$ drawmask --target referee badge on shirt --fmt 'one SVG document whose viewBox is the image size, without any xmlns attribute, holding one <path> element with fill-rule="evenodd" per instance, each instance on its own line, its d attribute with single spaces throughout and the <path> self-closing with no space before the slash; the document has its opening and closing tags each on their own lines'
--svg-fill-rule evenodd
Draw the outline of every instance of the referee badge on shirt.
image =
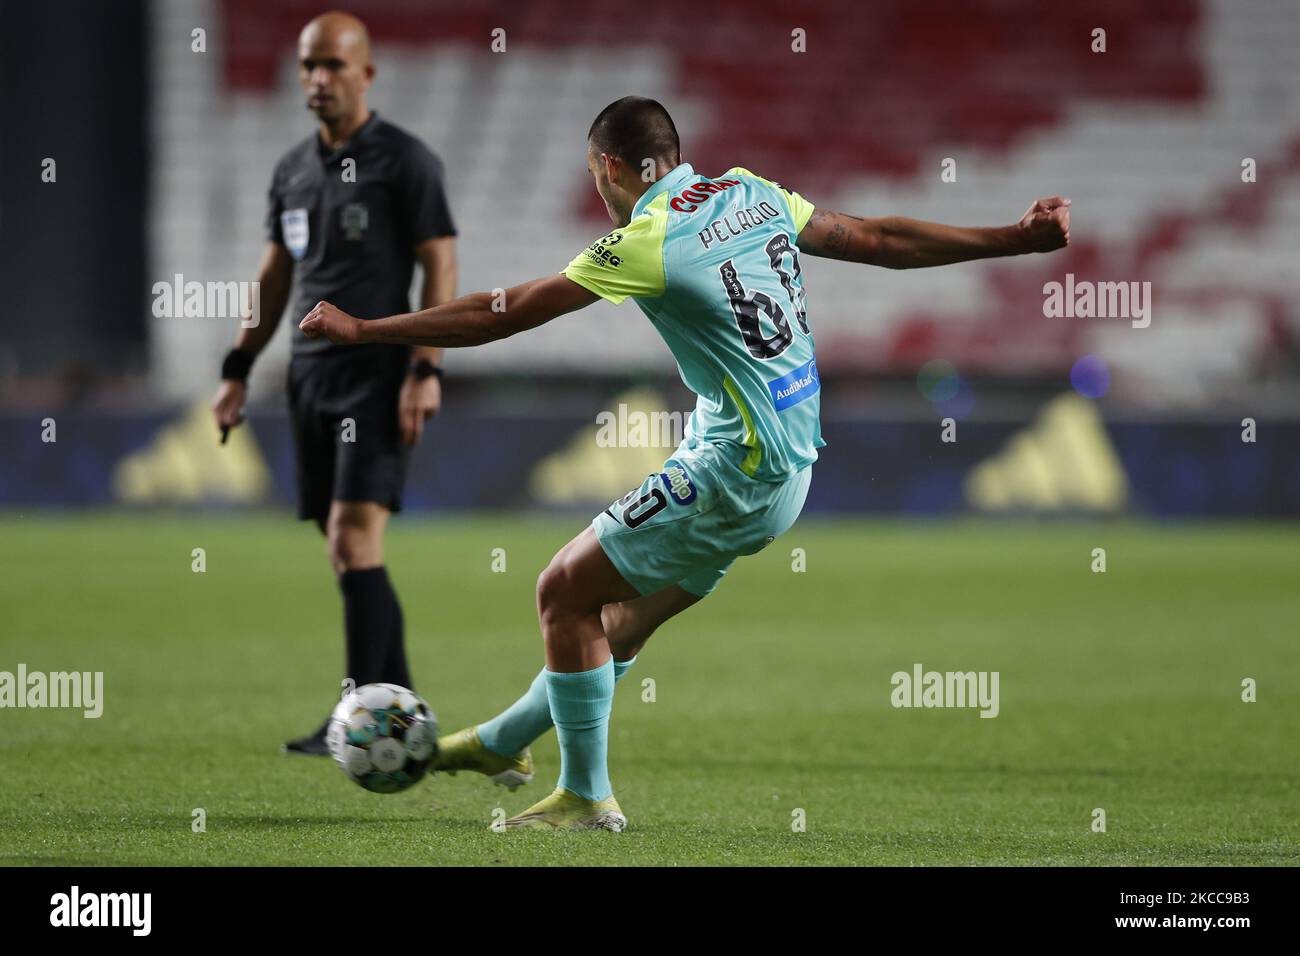
<svg viewBox="0 0 1300 956">
<path fill-rule="evenodd" d="M 300 260 L 305 254 L 308 248 L 309 238 L 308 210 L 304 208 L 284 210 L 281 214 L 281 225 L 284 242 L 293 257 Z"/>
<path fill-rule="evenodd" d="M 368 209 L 364 204 L 353 202 L 344 206 L 341 213 L 341 223 L 346 239 L 355 241 L 362 239 L 368 226 Z"/>
</svg>

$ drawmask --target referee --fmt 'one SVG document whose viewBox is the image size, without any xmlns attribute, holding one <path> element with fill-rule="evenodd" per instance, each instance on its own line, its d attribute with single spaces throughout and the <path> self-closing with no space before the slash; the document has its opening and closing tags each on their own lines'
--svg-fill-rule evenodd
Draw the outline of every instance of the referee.
<svg viewBox="0 0 1300 956">
<path fill-rule="evenodd" d="M 285 154 L 276 167 L 269 192 L 265 248 L 259 274 L 262 324 L 241 330 L 222 367 L 213 413 L 223 434 L 243 421 L 247 378 L 254 361 L 276 330 L 293 288 L 295 316 L 305 314 L 320 300 L 330 300 L 358 317 L 371 318 L 410 311 L 408 292 L 416 260 L 423 269 L 422 309 L 453 299 L 456 285 L 455 230 L 444 192 L 442 162 L 421 142 L 368 109 L 366 93 L 375 75 L 366 26 L 352 15 L 334 12 L 314 18 L 299 35 L 299 80 L 319 124 L 318 131 Z M 327 538 L 329 558 L 343 596 L 347 673 L 358 686 L 380 680 L 413 687 L 405 655 L 402 611 L 384 566 L 383 535 L 390 514 L 399 510 L 411 447 L 419 441 L 425 421 L 440 408 L 441 349 L 380 345 L 348 350 L 294 330 L 287 389 L 295 447 L 299 518 L 314 520 Z M 313 734 L 284 744 L 286 752 L 325 755 L 328 718 Z"/>
</svg>

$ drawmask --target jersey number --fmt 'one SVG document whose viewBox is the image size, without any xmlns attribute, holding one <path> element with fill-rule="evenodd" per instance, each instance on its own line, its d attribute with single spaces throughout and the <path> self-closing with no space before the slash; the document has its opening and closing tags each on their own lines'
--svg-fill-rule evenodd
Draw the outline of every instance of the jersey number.
<svg viewBox="0 0 1300 956">
<path fill-rule="evenodd" d="M 746 291 L 734 264 L 730 258 L 720 266 L 719 273 L 744 342 L 751 355 L 763 361 L 778 356 L 788 348 L 793 340 L 793 331 L 782 307 L 763 291 Z M 798 325 L 804 334 L 811 334 L 807 322 L 804 291 L 797 282 L 801 276 L 798 251 L 785 233 L 773 237 L 765 247 L 770 266 L 777 274 L 790 299 Z M 760 323 L 764 314 L 775 329 L 773 336 L 765 337 Z M 791 271 L 787 272 L 783 265 L 785 254 L 790 255 Z"/>
<path fill-rule="evenodd" d="M 632 500 L 636 492 L 630 492 L 616 503 L 620 505 L 626 504 L 622 514 L 623 521 L 629 529 L 635 529 L 665 508 L 668 502 L 664 493 L 659 488 L 653 488 L 648 494 Z"/>
</svg>

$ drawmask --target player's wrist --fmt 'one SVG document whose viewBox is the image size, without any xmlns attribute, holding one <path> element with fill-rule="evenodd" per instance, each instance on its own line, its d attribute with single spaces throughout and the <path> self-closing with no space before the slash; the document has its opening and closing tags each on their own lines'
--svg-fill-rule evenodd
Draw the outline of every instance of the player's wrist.
<svg viewBox="0 0 1300 956">
<path fill-rule="evenodd" d="M 1011 225 L 991 228 L 992 238 L 991 245 L 997 250 L 996 255 L 1009 256 L 1025 254 L 1031 251 L 1026 231 L 1021 223 L 1015 223 Z"/>
<path fill-rule="evenodd" d="M 350 339 L 350 344 L 383 344 L 383 340 L 378 323 L 383 320 L 362 320 L 353 318 Z"/>
<path fill-rule="evenodd" d="M 236 381 L 242 383 L 246 383 L 256 356 L 252 351 L 236 347 L 231 349 L 223 359 L 221 371 L 222 380 Z"/>
</svg>

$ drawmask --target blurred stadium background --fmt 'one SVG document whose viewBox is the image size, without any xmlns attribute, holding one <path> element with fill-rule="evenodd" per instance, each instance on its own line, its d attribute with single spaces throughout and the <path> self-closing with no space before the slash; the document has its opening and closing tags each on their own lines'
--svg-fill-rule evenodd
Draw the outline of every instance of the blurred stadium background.
<svg viewBox="0 0 1300 956">
<path fill-rule="evenodd" d="M 0 668 L 104 671 L 107 719 L 5 709 L 0 744 L 0 863 L 1217 863 L 1296 863 L 1300 676 L 1294 630 L 1300 606 L 1300 245 L 1300 4 L 1293 0 L 862 0 L 626 3 L 361 0 L 340 4 L 369 22 L 378 70 L 370 105 L 425 140 L 444 159 L 459 236 L 461 291 L 492 289 L 558 270 L 608 226 L 582 163 L 586 129 L 600 107 L 633 91 L 662 99 L 680 123 L 686 159 L 710 175 L 740 164 L 838 210 L 983 225 L 1012 223 L 1036 196 L 1072 196 L 1072 247 L 1058 254 L 906 273 L 805 258 L 827 438 L 805 513 L 784 543 L 737 564 L 715 596 L 663 630 L 637 667 L 661 688 L 653 708 L 625 689 L 616 702 L 611 769 L 635 828 L 616 844 L 500 843 L 484 827 L 499 804 L 520 809 L 537 796 L 441 779 L 394 798 L 375 799 L 320 763 L 280 759 L 279 741 L 317 721 L 340 676 L 339 603 L 314 527 L 296 524 L 284 384 L 291 314 L 253 372 L 251 421 L 221 447 L 208 409 L 236 320 L 153 316 L 154 283 L 252 281 L 260 252 L 266 190 L 275 159 L 315 129 L 295 81 L 294 46 L 299 27 L 330 4 L 300 0 L 64 0 L 3 5 L 0 80 L 6 123 L 0 178 Z M 671 357 L 636 307 L 600 305 L 513 340 L 448 355 L 443 409 L 421 443 L 386 553 L 404 604 L 416 684 L 451 730 L 507 704 L 537 671 L 534 575 L 588 517 L 660 465 L 666 447 L 599 448 L 596 414 L 689 409 Z M 889 675 L 914 663 L 1003 673 L 1002 715 L 894 710 Z M 1072 273 L 1080 280 L 1152 283 L 1152 323 L 1045 317 L 1043 285 Z M 543 780 L 558 765 L 553 740 L 536 747 Z M 191 835 L 192 808 L 212 813 L 212 833 Z M 509 574 L 491 573 L 489 551 L 509 550 Z M 1096 807 L 1112 814 L 1107 836 L 1088 829 Z M 792 807 L 808 809 L 809 832 L 791 833 Z M 1259 705 L 1242 704 L 1242 679 L 1259 682 Z M 1093 575 L 1097 546 L 1110 549 L 1110 571 Z M 209 573 L 192 574 L 196 545 L 206 549 Z M 806 30 L 807 53 L 792 52 L 792 29 Z M 57 160 L 57 182 L 41 182 L 44 159 Z M 1106 53 L 1090 51 L 1095 28 L 1106 29 Z"/>
<path fill-rule="evenodd" d="M 709 174 L 743 164 L 827 206 L 864 215 L 900 214 L 976 225 L 1012 222 L 1036 195 L 1073 197 L 1073 245 L 1065 254 L 908 273 L 808 261 L 809 309 L 824 374 L 825 450 L 809 502 L 810 513 L 1092 512 L 1176 516 L 1300 513 L 1300 279 L 1300 5 L 1291 0 L 1106 0 L 1074 5 L 1022 0 L 823 2 L 796 12 L 773 0 L 711 5 L 665 0 L 644 16 L 608 3 L 358 0 L 346 6 L 370 24 L 378 73 L 370 104 L 423 139 L 445 160 L 460 240 L 461 291 L 489 289 L 558 270 L 606 226 L 582 162 L 586 126 L 604 103 L 631 91 L 661 98 L 679 120 L 686 159 Z M 99 4 L 9 5 L 3 64 L 6 108 L 16 127 L 0 158 L 7 316 L 0 333 L 0 506 L 287 505 L 293 491 L 283 385 L 289 335 L 283 327 L 253 374 L 253 426 L 219 449 L 207 409 L 234 321 L 152 316 L 154 282 L 252 280 L 261 243 L 266 188 L 275 159 L 314 128 L 295 81 L 294 37 L 322 4 L 300 0 L 125 0 Z M 601 304 L 536 334 L 449 355 L 445 410 L 420 448 L 407 495 L 409 509 L 591 507 L 622 493 L 662 460 L 662 448 L 597 449 L 595 411 L 690 408 L 670 356 L 636 308 Z M 1148 329 L 1123 320 L 1044 318 L 1042 285 L 1070 272 L 1079 280 L 1152 282 L 1154 313 Z M 45 156 L 57 158 L 57 186 L 35 179 Z M 790 52 L 792 28 L 806 29 L 808 53 Z M 957 421 L 956 443 L 938 441 L 942 418 Z M 1090 51 L 1093 28 L 1106 29 L 1107 52 Z M 44 418 L 57 420 L 57 444 L 41 441 Z M 1257 421 L 1257 442 L 1242 442 L 1243 418 Z M 506 52 L 490 52 L 493 29 L 505 29 Z M 956 159 L 956 182 L 941 181 L 943 159 Z M 206 31 L 206 52 L 192 51 L 194 29 Z M 1256 182 L 1243 182 L 1244 159 L 1255 160 Z"/>
</svg>

